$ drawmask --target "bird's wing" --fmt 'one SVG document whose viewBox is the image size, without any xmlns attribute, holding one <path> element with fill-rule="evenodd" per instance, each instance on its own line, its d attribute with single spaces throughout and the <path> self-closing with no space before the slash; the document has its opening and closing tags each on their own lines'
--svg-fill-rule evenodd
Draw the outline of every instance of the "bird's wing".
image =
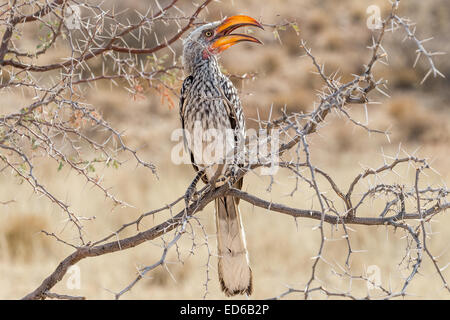
<svg viewBox="0 0 450 320">
<path fill-rule="evenodd" d="M 189 92 L 193 80 L 193 76 L 187 76 L 183 82 L 181 89 L 180 98 L 179 109 L 182 126 L 183 130 L 185 128 L 184 123 L 184 118 L 185 104 L 186 98 Z"/>
<path fill-rule="evenodd" d="M 188 76 L 183 82 L 181 89 L 180 98 L 179 108 L 180 116 L 183 132 L 183 134 L 184 146 L 187 151 L 189 150 L 187 141 L 184 130 L 185 128 L 184 118 L 185 108 L 185 102 L 190 90 L 192 84 L 193 78 L 193 76 Z"/>
<path fill-rule="evenodd" d="M 230 123 L 232 129 L 236 129 L 236 127 L 240 128 L 242 126 L 240 122 L 239 115 L 241 107 L 240 101 L 235 88 L 229 79 L 225 78 L 218 90 L 221 92 L 224 103 L 225 108 L 226 108 Z"/>
<path fill-rule="evenodd" d="M 233 130 L 236 128 L 237 122 L 236 108 L 234 103 L 232 103 L 225 93 L 222 87 L 219 88 L 220 93 L 221 93 L 225 108 L 226 108 L 230 123 L 230 125 Z"/>
<path fill-rule="evenodd" d="M 196 172 L 200 171 L 199 170 L 199 169 L 195 163 L 194 156 L 190 149 L 189 150 L 189 146 L 185 133 L 185 124 L 184 120 L 185 110 L 186 105 L 185 104 L 187 98 L 190 93 L 190 91 L 193 81 L 193 76 L 191 75 L 184 79 L 181 89 L 179 108 L 180 116 L 183 132 L 183 139 L 184 145 L 186 152 L 189 152 L 191 160 L 191 162 Z M 206 176 L 202 176 L 202 180 L 206 183 L 208 182 L 205 177 Z"/>
<path fill-rule="evenodd" d="M 219 90 L 221 92 L 223 103 L 227 113 L 230 125 L 230 126 L 234 131 L 234 144 L 235 150 L 239 150 L 242 151 L 243 143 L 245 143 L 245 122 L 241 103 L 236 89 L 231 81 L 226 77 L 224 77 L 224 80 L 221 84 Z M 239 162 L 243 159 L 243 155 L 241 151 L 234 155 L 239 157 L 234 159 Z"/>
</svg>

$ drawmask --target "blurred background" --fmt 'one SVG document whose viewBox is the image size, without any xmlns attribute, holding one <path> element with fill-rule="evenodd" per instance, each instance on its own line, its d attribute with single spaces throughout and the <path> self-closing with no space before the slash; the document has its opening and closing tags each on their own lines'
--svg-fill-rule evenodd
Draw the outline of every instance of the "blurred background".
<svg viewBox="0 0 450 320">
<path fill-rule="evenodd" d="M 306 112 L 313 110 L 317 92 L 323 85 L 319 76 L 312 73 L 313 66 L 300 47 L 300 40 L 304 39 L 328 74 L 339 70 L 343 83 L 362 71 L 362 66 L 369 61 L 372 33 L 366 26 L 369 5 L 379 5 L 382 15 L 389 12 L 390 1 L 360 0 L 269 0 L 262 5 L 260 0 L 236 1 L 223 0 L 209 4 L 208 10 L 201 13 L 199 21 L 210 21 L 237 14 L 247 14 L 269 25 L 296 21 L 300 30 L 290 27 L 254 31 L 265 45 L 240 44 L 225 52 L 220 60 L 225 72 L 246 77 L 230 77 L 239 89 L 249 127 L 257 124 L 250 119 L 267 118 L 271 105 L 275 113 L 285 107 L 287 111 Z M 377 64 L 374 75 L 388 80 L 388 98 L 378 93 L 370 96 L 381 103 L 369 105 L 370 127 L 391 132 L 390 141 L 383 135 L 372 135 L 334 114 L 327 117 L 327 125 L 310 138 L 311 156 L 316 166 L 328 172 L 343 189 L 365 168 L 383 166 L 383 154 L 395 156 L 399 149 L 428 158 L 439 174 L 429 174 L 429 185 L 450 184 L 450 89 L 450 61 L 447 56 L 437 56 L 434 63 L 447 78 L 431 78 L 419 85 L 429 68 L 423 57 L 413 69 L 416 46 L 400 30 L 385 37 L 384 46 L 389 55 L 389 66 Z M 181 86 L 182 74 L 168 100 L 153 91 L 144 89 L 137 97 L 122 87 L 100 82 L 94 88 L 86 87 L 84 97 L 117 131 L 125 131 L 128 145 L 137 148 L 141 157 L 157 166 L 159 179 L 148 170 L 139 167 L 131 160 L 117 169 L 104 167 L 97 169 L 110 191 L 134 207 L 116 209 L 103 195 L 75 173 L 43 158 L 36 160 L 36 174 L 54 194 L 65 200 L 80 215 L 96 219 L 85 223 L 86 236 L 95 242 L 147 211 L 162 206 L 180 197 L 195 175 L 191 165 L 174 165 L 170 160 L 171 151 L 176 143 L 170 139 L 173 130 L 180 127 L 176 92 Z M 73 249 L 39 233 L 43 229 L 69 240 L 74 239 L 76 232 L 65 220 L 65 215 L 45 198 L 38 196 L 9 171 L 0 173 L 0 213 L 0 299 L 17 299 L 35 289 Z M 311 266 L 320 244 L 316 221 L 290 217 L 266 211 L 243 202 L 241 207 L 254 279 L 254 299 L 276 297 L 290 286 L 302 289 L 311 276 Z M 169 252 L 167 269 L 157 268 L 122 298 L 129 299 L 201 299 L 207 283 L 208 299 L 222 299 L 217 277 L 215 256 L 208 260 L 208 250 L 216 251 L 213 204 L 197 216 L 205 227 L 207 238 L 200 227 L 196 232 L 196 248 L 191 255 L 192 240 L 187 237 L 180 242 L 181 263 L 176 250 Z M 162 254 L 161 239 L 125 251 L 80 261 L 81 286 L 78 290 L 66 287 L 68 275 L 54 288 L 55 292 L 109 300 L 135 278 L 137 267 L 154 264 Z M 406 250 L 405 233 L 382 227 L 351 226 L 350 240 L 355 251 L 351 260 L 352 273 L 363 274 L 369 265 L 380 267 L 382 285 L 398 290 L 408 272 L 402 263 Z M 401 2 L 399 13 L 417 23 L 418 39 L 435 37 L 425 45 L 432 51 L 450 51 L 450 3 L 445 0 Z M 243 189 L 260 197 L 307 209 L 313 205 L 311 191 L 304 186 L 292 197 L 288 196 L 296 182 L 286 173 L 280 173 L 271 191 L 267 193 L 268 179 L 248 174 Z M 430 261 L 425 261 L 408 291 L 417 299 L 450 299 Z M 443 268 L 449 263 L 450 219 L 447 212 L 436 217 L 428 244 Z M 336 267 L 345 263 L 347 247 L 341 231 L 327 225 L 325 229 L 327 234 L 326 259 Z M 14 111 L 26 104 L 31 97 L 8 90 L 0 95 L 0 115 Z M 324 263 L 317 272 L 326 287 L 344 291 L 349 289 L 349 282 L 333 274 L 330 267 Z M 141 0 L 117 1 L 118 8 L 128 8 L 144 12 L 154 2 Z M 30 27 L 23 35 L 23 41 L 35 47 L 40 29 Z M 368 290 L 365 282 L 354 280 L 351 285 L 354 293 L 364 297 Z M 140 227 L 144 230 L 165 220 L 166 214 L 145 220 Z M 368 217 L 380 211 L 382 203 L 375 200 L 363 211 Z M 413 171 L 397 171 L 399 183 L 412 183 Z M 162 39 L 176 30 L 162 25 L 155 30 Z M 42 58 L 43 63 L 60 58 L 63 47 Z M 355 118 L 365 121 L 364 109 L 354 105 L 351 110 Z M 189 16 L 193 11 L 191 1 L 182 0 L 179 6 Z M 178 60 L 182 42 L 177 41 L 173 46 Z M 449 268 L 442 273 L 449 279 Z M 292 293 L 288 298 L 303 298 Z M 169 102 L 170 98 L 176 103 L 174 109 Z M 173 55 L 167 48 L 162 54 Z M 121 236 L 132 235 L 135 229 Z M 148 47 L 155 41 L 149 38 Z M 325 298 L 314 294 L 312 298 Z"/>
</svg>

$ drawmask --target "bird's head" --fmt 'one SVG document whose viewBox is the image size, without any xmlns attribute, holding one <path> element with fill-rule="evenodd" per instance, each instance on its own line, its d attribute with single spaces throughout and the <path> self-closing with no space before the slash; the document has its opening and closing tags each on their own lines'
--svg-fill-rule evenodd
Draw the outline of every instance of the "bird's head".
<svg viewBox="0 0 450 320">
<path fill-rule="evenodd" d="M 192 72 L 196 65 L 201 63 L 205 60 L 209 60 L 235 44 L 240 42 L 247 41 L 261 44 L 261 41 L 249 35 L 236 33 L 231 33 L 238 28 L 246 26 L 254 26 L 263 29 L 262 25 L 252 18 L 244 15 L 237 15 L 225 19 L 200 26 L 190 33 L 188 37 L 184 40 L 183 63 L 188 73 L 192 73 Z"/>
</svg>

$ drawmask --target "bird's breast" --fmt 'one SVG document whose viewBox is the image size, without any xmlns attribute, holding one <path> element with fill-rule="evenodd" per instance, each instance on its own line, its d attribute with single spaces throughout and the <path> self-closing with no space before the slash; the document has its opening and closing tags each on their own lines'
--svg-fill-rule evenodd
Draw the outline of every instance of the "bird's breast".
<svg viewBox="0 0 450 320">
<path fill-rule="evenodd" d="M 224 102 L 224 94 L 221 83 L 215 79 L 200 77 L 194 78 L 186 98 L 184 110 L 185 112 L 184 119 L 187 130 L 193 129 L 194 122 L 199 122 L 204 130 L 211 129 L 224 129 L 231 128 L 228 111 Z"/>
</svg>

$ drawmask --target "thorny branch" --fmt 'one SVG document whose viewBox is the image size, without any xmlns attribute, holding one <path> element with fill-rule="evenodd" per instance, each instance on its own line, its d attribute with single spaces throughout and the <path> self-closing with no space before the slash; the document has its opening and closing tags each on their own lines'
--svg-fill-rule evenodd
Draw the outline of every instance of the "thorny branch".
<svg viewBox="0 0 450 320">
<path fill-rule="evenodd" d="M 185 205 L 182 196 L 165 206 L 147 212 L 97 241 L 87 241 L 83 229 L 84 218 L 73 212 L 68 204 L 54 196 L 34 173 L 34 159 L 41 156 L 51 158 L 60 168 L 66 165 L 103 193 L 115 205 L 127 205 L 113 194 L 93 172 L 96 164 L 119 168 L 123 161 L 121 155 L 128 154 L 136 163 L 156 173 L 156 166 L 140 157 L 135 149 L 124 142 L 124 134 L 105 121 L 95 108 L 84 102 L 83 88 L 105 82 L 124 87 L 135 97 L 141 94 L 143 85 L 163 96 L 175 90 L 181 79 L 181 69 L 172 46 L 194 25 L 201 23 L 199 16 L 212 1 L 206 0 L 186 14 L 177 7 L 179 0 L 170 0 L 164 8 L 157 2 L 144 12 L 136 12 L 132 23 L 128 18 L 130 11 L 107 2 L 58 0 L 52 1 L 13 1 L 0 7 L 0 29 L 3 33 L 0 46 L 0 92 L 18 94 L 25 91 L 32 94 L 33 101 L 10 113 L 0 115 L 0 173 L 8 168 L 19 178 L 27 182 L 35 192 L 44 196 L 63 210 L 78 232 L 78 243 L 71 243 L 53 233 L 42 231 L 57 241 L 74 249 L 41 284 L 23 299 L 84 299 L 50 292 L 72 266 L 84 259 L 135 247 L 149 240 L 163 239 L 161 259 L 153 264 L 139 269 L 135 280 L 114 295 L 117 299 L 130 290 L 148 273 L 158 267 L 165 267 L 167 252 L 175 247 L 178 253 L 178 240 L 188 233 L 192 239 L 192 252 L 197 248 L 194 223 L 200 227 L 208 253 L 205 296 L 208 292 L 210 258 L 212 254 L 205 229 L 195 215 L 216 198 L 229 194 L 260 208 L 294 217 L 319 221 L 320 247 L 314 259 L 309 280 L 303 288 L 290 288 L 275 298 L 282 298 L 292 293 L 302 293 L 307 300 L 315 291 L 329 297 L 388 299 L 408 295 L 407 288 L 418 273 L 424 259 L 430 259 L 446 290 L 450 290 L 442 272 L 444 267 L 427 245 L 429 234 L 426 225 L 438 214 L 450 208 L 447 187 L 420 187 L 420 182 L 426 171 L 433 170 L 426 160 L 409 154 L 397 155 L 378 168 L 365 170 L 354 178 L 347 190 L 327 172 L 315 166 L 310 156 L 313 151 L 308 142 L 308 136 L 318 131 L 331 111 L 335 111 L 370 133 L 390 134 L 354 120 L 349 107 L 354 104 L 366 105 L 372 102 L 369 94 L 375 90 L 383 94 L 384 79 L 375 79 L 373 70 L 378 62 L 385 63 L 388 55 L 382 44 L 387 32 L 401 29 L 417 47 L 417 61 L 423 55 L 430 67 L 422 82 L 430 76 L 443 76 L 432 59 L 441 52 L 429 52 L 415 35 L 415 28 L 410 21 L 397 15 L 400 0 L 392 2 L 392 8 L 379 30 L 374 33 L 370 59 L 361 73 L 348 82 L 341 84 L 338 73 L 328 75 L 303 39 L 300 45 L 325 84 L 318 96 L 318 103 L 310 113 L 282 112 L 281 118 L 258 121 L 261 129 L 277 130 L 282 140 L 280 148 L 271 155 L 278 159 L 280 168 L 293 174 L 297 182 L 291 196 L 297 192 L 300 182 L 312 189 L 318 205 L 317 209 L 303 209 L 265 200 L 260 197 L 232 188 L 232 182 L 261 167 L 270 166 L 266 159 L 243 167 L 227 183 L 215 189 L 209 184 L 196 192 L 194 200 Z M 353 251 L 347 229 L 348 225 L 385 226 L 405 231 L 408 252 L 404 259 L 408 261 L 409 273 L 398 292 L 375 283 L 382 295 L 358 297 L 350 291 L 333 291 L 319 280 L 316 272 L 325 263 L 337 276 L 350 281 L 357 279 L 370 282 L 366 275 L 352 275 L 349 262 Z M 323 258 L 327 242 L 324 231 L 325 224 L 343 228 L 348 249 L 345 265 L 339 271 Z M 48 31 L 33 51 L 18 44 L 27 24 L 35 24 Z M 402 166 L 410 166 L 416 169 L 414 185 L 409 186 L 385 182 L 381 180 Z M 161 213 L 174 211 L 178 213 L 162 223 L 145 230 L 139 230 L 143 220 Z M 383 210 L 367 215 L 361 215 L 363 205 L 373 198 L 383 198 Z M 69 48 L 50 64 L 42 63 L 41 57 L 55 51 L 57 45 Z M 159 39 L 157 29 L 161 25 L 174 25 L 176 30 L 169 39 Z M 95 58 L 101 59 L 101 72 L 89 65 Z M 70 6 L 77 6 L 83 13 L 81 17 L 71 15 Z M 135 227 L 137 234 L 127 237 L 119 237 L 131 227 Z M 100 138 L 91 137 L 89 130 L 108 133 Z M 173 55 L 172 61 L 159 54 L 164 48 Z M 40 74 L 50 74 L 51 80 L 47 83 L 40 80 Z M 270 28 L 293 24 L 288 22 L 278 25 L 263 23 Z M 163 238 L 172 231 L 170 242 Z M 0 204 L 5 205 L 11 202 L 2 198 Z M 337 201 L 342 201 L 343 210 L 338 208 Z M 77 24 L 75 30 L 69 22 Z M 368 182 L 371 176 L 376 183 Z"/>
</svg>

